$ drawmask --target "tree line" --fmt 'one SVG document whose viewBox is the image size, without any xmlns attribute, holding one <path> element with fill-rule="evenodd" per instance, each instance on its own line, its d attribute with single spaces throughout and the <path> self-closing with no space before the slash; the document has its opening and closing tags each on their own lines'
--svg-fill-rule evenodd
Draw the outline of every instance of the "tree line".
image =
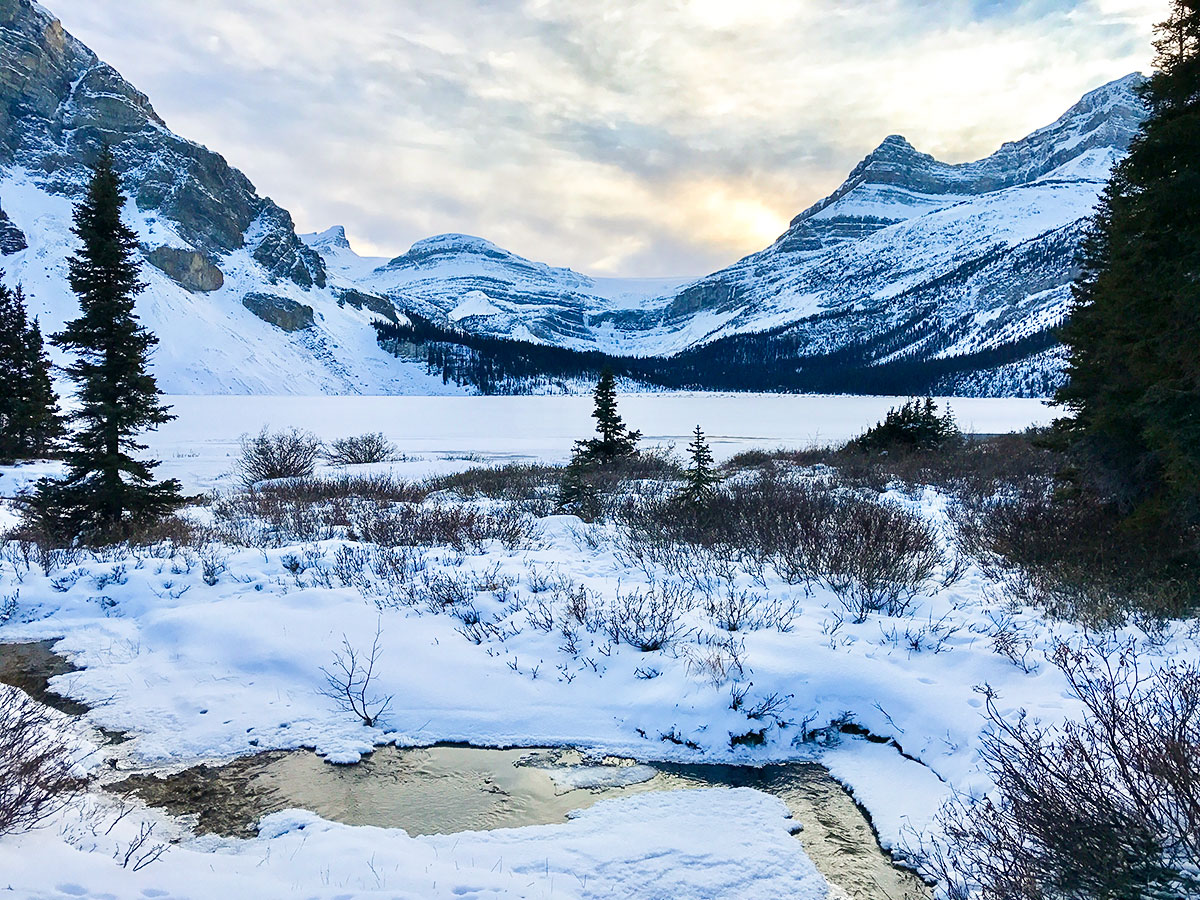
<svg viewBox="0 0 1200 900">
<path fill-rule="evenodd" d="M 894 355 L 895 348 L 912 344 L 912 328 L 929 328 L 928 310 L 878 336 L 852 341 L 838 350 L 815 354 L 807 352 L 806 322 L 757 333 L 731 336 L 666 357 L 623 356 L 471 333 L 440 325 L 416 313 L 405 311 L 407 322 L 375 321 L 378 344 L 392 354 L 422 361 L 429 372 L 439 374 L 445 382 L 472 387 L 484 394 L 524 394 L 582 381 L 595 382 L 606 369 L 623 379 L 670 390 L 719 390 L 797 393 L 853 393 L 887 395 L 928 395 L 965 377 L 1025 360 L 1059 344 L 1057 329 L 1046 329 L 1005 344 L 959 355 L 929 358 L 932 347 L 927 341 L 920 352 Z"/>
</svg>

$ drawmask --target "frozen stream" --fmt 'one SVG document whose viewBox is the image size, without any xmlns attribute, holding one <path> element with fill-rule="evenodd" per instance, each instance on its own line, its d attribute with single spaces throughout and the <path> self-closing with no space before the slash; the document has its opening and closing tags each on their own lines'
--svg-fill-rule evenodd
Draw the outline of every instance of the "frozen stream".
<svg viewBox="0 0 1200 900">
<path fill-rule="evenodd" d="M 587 808 L 600 801 L 652 792 L 718 787 L 747 787 L 778 796 L 791 810 L 805 851 L 827 880 L 856 900 L 916 900 L 930 895 L 916 876 L 895 868 L 879 847 L 868 820 L 843 788 L 819 764 L 808 762 L 752 767 L 719 765 L 645 764 L 617 758 L 588 759 L 573 750 L 495 749 L 442 745 L 416 749 L 380 748 L 355 766 L 332 766 L 309 751 L 263 753 L 217 767 L 199 766 L 167 776 L 136 775 L 109 788 L 130 793 L 176 814 L 195 816 L 197 832 L 251 837 L 261 816 L 291 808 L 306 809 L 338 823 L 402 828 L 412 835 L 439 834 L 565 822 L 572 810 Z"/>
</svg>

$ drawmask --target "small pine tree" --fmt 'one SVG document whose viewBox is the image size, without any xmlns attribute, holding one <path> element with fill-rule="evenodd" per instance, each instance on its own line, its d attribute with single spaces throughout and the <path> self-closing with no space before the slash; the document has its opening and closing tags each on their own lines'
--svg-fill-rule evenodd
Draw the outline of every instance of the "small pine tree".
<svg viewBox="0 0 1200 900">
<path fill-rule="evenodd" d="M 1069 351 L 1068 381 L 1055 398 L 1073 414 L 1059 423 L 1060 434 L 1082 454 L 1095 481 L 1127 509 L 1155 519 L 1200 523 L 1200 296 L 1200 216 L 1200 26 L 1200 1 L 1172 0 L 1169 18 L 1157 27 L 1156 70 L 1140 91 L 1149 113 L 1124 160 L 1116 166 L 1082 249 L 1072 312 L 1062 337 Z"/>
<path fill-rule="evenodd" d="M 14 290 L 0 283 L 0 384 L 5 388 L 0 394 L 0 459 L 13 459 L 43 457 L 52 453 L 64 430 L 50 374 L 50 363 L 45 354 L 41 333 L 37 321 L 28 319 L 23 293 L 19 287 Z"/>
<path fill-rule="evenodd" d="M 679 500 L 691 506 L 701 508 L 706 506 L 711 500 L 716 488 L 722 480 L 715 470 L 713 455 L 700 426 L 696 425 L 693 440 L 688 447 L 690 462 L 685 474 L 685 483 L 677 496 Z"/>
<path fill-rule="evenodd" d="M 627 428 L 617 410 L 617 396 L 614 376 L 611 370 L 604 369 L 593 393 L 595 405 L 592 416 L 597 422 L 598 437 L 576 442 L 574 455 L 583 461 L 603 465 L 635 453 L 637 444 L 641 437 L 641 433 Z"/>
<path fill-rule="evenodd" d="M 600 517 L 602 510 L 601 495 L 594 478 L 595 465 L 580 454 L 576 452 L 563 472 L 559 485 L 558 504 L 559 511 L 576 515 L 588 523 Z"/>
<path fill-rule="evenodd" d="M 153 483 L 152 471 L 158 462 L 138 459 L 132 454 L 146 447 L 135 439 L 137 432 L 163 424 L 173 418 L 160 402 L 156 381 L 147 366 L 157 338 L 138 323 L 133 298 L 145 287 L 139 280 L 136 234 L 120 220 L 125 200 L 109 149 L 104 149 L 96 162 L 85 198 L 75 210 L 75 232 L 82 245 L 78 255 L 69 260 L 70 284 L 81 303 L 82 315 L 51 338 L 54 345 L 77 354 L 66 370 L 77 386 L 78 409 L 71 417 L 77 427 L 67 455 L 68 470 L 64 481 L 42 479 L 27 506 L 37 525 L 59 539 L 118 537 L 167 514 L 183 503 L 177 480 Z"/>
</svg>

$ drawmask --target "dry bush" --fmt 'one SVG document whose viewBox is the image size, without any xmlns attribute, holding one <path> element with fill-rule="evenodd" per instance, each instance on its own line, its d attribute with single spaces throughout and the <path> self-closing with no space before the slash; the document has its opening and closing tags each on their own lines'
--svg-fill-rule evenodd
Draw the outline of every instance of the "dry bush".
<svg viewBox="0 0 1200 900">
<path fill-rule="evenodd" d="M 1003 584 L 1011 599 L 1040 607 L 1051 614 L 1093 624 L 1112 624 L 1137 611 L 1159 618 L 1176 618 L 1200 606 L 1200 581 L 1195 570 L 1196 536 L 1181 529 L 1166 528 L 1146 520 L 1129 519 L 1114 505 L 1084 491 L 1060 498 L 1049 481 L 1031 481 L 994 497 L 963 498 L 951 511 L 960 550 L 978 561 L 985 573 Z"/>
<path fill-rule="evenodd" d="M 729 472 L 746 471 L 811 469 L 820 466 L 836 469 L 837 481 L 846 486 L 866 488 L 881 492 L 896 483 L 912 487 L 933 486 L 950 493 L 969 496 L 989 496 L 1018 484 L 1050 479 L 1063 464 L 1062 455 L 1045 448 L 1040 431 L 1032 430 L 1024 433 L 999 435 L 980 438 L 972 437 L 938 451 L 925 451 L 881 453 L 867 451 L 851 443 L 837 448 L 811 448 L 806 450 L 748 451 L 729 460 L 724 467 Z"/>
<path fill-rule="evenodd" d="M 0 684 L 0 835 L 28 831 L 44 823 L 84 789 L 85 781 L 77 776 L 70 748 L 60 736 L 61 725 L 49 709 L 15 688 Z"/>
<path fill-rule="evenodd" d="M 643 652 L 653 652 L 668 648 L 691 635 L 694 629 L 687 625 L 684 617 L 695 605 L 695 599 L 685 586 L 679 585 L 663 584 L 627 594 L 618 594 L 606 612 L 605 627 L 613 643 L 625 643 Z"/>
<path fill-rule="evenodd" d="M 488 541 L 497 540 L 510 549 L 528 546 L 532 540 L 535 526 L 528 516 L 516 509 L 504 508 L 491 513 L 463 505 L 398 504 L 389 506 L 365 505 L 352 510 L 348 531 L 351 539 L 388 546 L 449 546 L 459 551 L 478 550 Z"/>
<path fill-rule="evenodd" d="M 312 475 L 317 460 L 323 449 L 321 440 L 310 432 L 296 428 L 272 433 L 265 427 L 256 435 L 243 435 L 240 442 L 240 453 L 237 465 L 238 471 L 244 483 L 249 486 L 264 481 L 289 478 L 304 478 Z"/>
<path fill-rule="evenodd" d="M 994 693 L 986 692 L 990 725 L 981 754 L 996 786 L 992 796 L 983 799 L 957 798 L 942 811 L 938 824 L 945 837 L 929 840 L 915 852 L 925 874 L 942 883 L 951 897 L 1002 900 L 1177 898 L 1200 896 L 1200 670 L 1193 664 L 1172 664 L 1151 672 L 1142 669 L 1132 646 L 1113 656 L 1076 652 L 1060 647 L 1054 658 L 1084 707 L 1084 716 L 1057 729 L 1046 728 L 1024 716 L 1011 723 L 1000 714 Z"/>
<path fill-rule="evenodd" d="M 658 564 L 682 575 L 694 556 L 682 549 L 688 545 L 704 547 L 729 560 L 735 560 L 748 567 L 771 565 L 790 584 L 826 584 L 859 622 L 876 610 L 893 616 L 905 613 L 915 597 L 946 562 L 936 531 L 918 515 L 899 506 L 842 489 L 828 481 L 803 480 L 770 467 L 749 478 L 735 480 L 715 491 L 705 516 L 663 494 L 648 494 L 621 507 L 621 520 L 625 528 L 622 551 L 636 560 Z"/>
<path fill-rule="evenodd" d="M 241 492 L 217 499 L 212 507 L 218 529 L 232 543 L 262 547 L 323 540 L 340 536 L 349 528 L 354 511 L 362 506 L 397 503 L 419 503 L 427 494 L 424 488 L 388 475 L 370 475 L 298 478 L 254 485 Z"/>
<path fill-rule="evenodd" d="M 377 627 L 371 649 L 365 653 L 357 650 L 343 634 L 342 649 L 334 652 L 334 661 L 329 669 L 320 669 L 326 680 L 326 685 L 319 693 L 335 702 L 341 709 L 354 715 L 367 727 L 374 727 L 391 706 L 392 696 L 376 694 L 373 684 L 378 677 L 377 667 L 381 656 L 381 628 Z"/>
<path fill-rule="evenodd" d="M 772 599 L 767 595 L 747 590 L 739 590 L 734 584 L 726 582 L 723 590 L 707 592 L 704 598 L 704 610 L 716 626 L 730 633 L 772 628 L 785 633 L 790 631 L 796 618 L 800 615 L 799 603 L 794 600 Z"/>
<path fill-rule="evenodd" d="M 336 439 L 327 447 L 325 457 L 330 464 L 340 466 L 379 463 L 400 459 L 398 448 L 381 431 Z"/>
<path fill-rule="evenodd" d="M 515 503 L 535 504 L 550 511 L 549 506 L 557 495 L 557 490 L 562 471 L 561 467 L 535 464 L 512 464 L 498 467 L 480 467 L 457 473 L 432 478 L 424 485 L 432 492 L 445 491 L 466 498 L 483 497 Z"/>
<path fill-rule="evenodd" d="M 937 534 L 922 518 L 893 503 L 865 501 L 857 499 L 839 501 L 824 530 L 820 576 L 855 620 L 862 623 L 874 611 L 893 616 L 905 614 L 916 597 L 946 561 Z"/>
<path fill-rule="evenodd" d="M 102 552 L 121 547 L 149 547 L 165 543 L 180 547 L 199 547 L 211 538 L 211 530 L 183 516 L 171 514 L 157 518 L 128 523 L 118 530 L 92 533 L 86 539 L 69 537 L 40 527 L 28 519 L 23 520 L 13 529 L 0 535 L 0 542 L 8 546 L 16 545 L 26 562 L 34 560 L 49 573 L 56 566 L 47 554 L 68 555 L 92 551 Z"/>
</svg>

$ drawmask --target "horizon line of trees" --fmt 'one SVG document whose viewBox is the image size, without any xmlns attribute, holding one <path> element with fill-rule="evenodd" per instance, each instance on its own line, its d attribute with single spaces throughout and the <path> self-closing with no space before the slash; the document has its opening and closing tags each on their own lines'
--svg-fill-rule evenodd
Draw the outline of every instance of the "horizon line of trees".
<svg viewBox="0 0 1200 900">
<path fill-rule="evenodd" d="M 484 394 L 523 394 L 573 381 L 596 381 L 606 369 L 619 378 L 665 389 L 722 390 L 797 393 L 849 393 L 926 397 L 984 371 L 992 371 L 1027 360 L 1060 345 L 1058 327 L 1048 328 L 999 346 L 951 356 L 930 356 L 944 347 L 928 343 L 928 323 L 922 333 L 918 315 L 878 336 L 851 342 L 835 351 L 806 355 L 803 322 L 759 333 L 731 336 L 666 357 L 624 356 L 472 333 L 439 324 L 417 313 L 405 311 L 408 323 L 374 322 L 378 344 L 388 352 L 424 362 L 427 372 L 440 374 L 444 382 L 473 387 Z M 925 338 L 923 349 L 895 355 L 897 348 L 910 345 L 917 338 Z M 1048 392 L 1054 385 L 1048 380 L 1042 386 Z"/>
</svg>

